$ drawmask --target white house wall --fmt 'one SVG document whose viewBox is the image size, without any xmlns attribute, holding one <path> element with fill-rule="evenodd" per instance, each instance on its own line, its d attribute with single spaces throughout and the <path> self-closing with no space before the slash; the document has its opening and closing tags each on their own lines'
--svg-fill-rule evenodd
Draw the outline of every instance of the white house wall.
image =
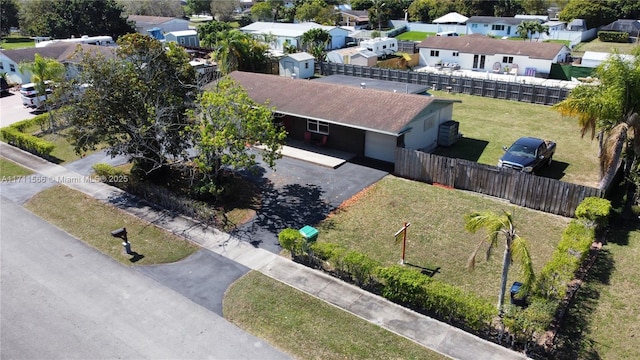
<svg viewBox="0 0 640 360">
<path fill-rule="evenodd" d="M 397 143 L 397 138 L 396 136 L 367 131 L 365 134 L 365 156 L 371 158 L 389 162 L 395 162 L 395 151 Z"/>
<path fill-rule="evenodd" d="M 0 53 L 0 62 L 2 65 L 0 68 L 0 72 L 6 73 L 8 83 L 17 83 L 21 84 L 30 82 L 31 75 L 29 72 L 25 72 L 25 74 L 22 74 L 19 69 L 19 65 L 2 53 Z"/>
<path fill-rule="evenodd" d="M 346 43 L 346 38 L 348 35 L 348 31 L 344 29 L 336 27 L 328 32 L 331 36 L 331 47 L 329 50 L 337 49 L 345 47 Z"/>
<path fill-rule="evenodd" d="M 488 24 L 484 23 L 467 23 L 467 34 L 478 34 L 495 36 L 500 37 L 508 36 L 511 37 L 518 36 L 516 29 L 517 29 L 517 25 L 510 25 L 499 23 Z M 492 30 L 494 25 L 500 25 L 504 26 L 504 30 Z"/>
<path fill-rule="evenodd" d="M 420 149 L 427 151 L 434 149 L 437 145 L 439 130 L 439 125 L 447 121 L 452 120 L 453 104 L 436 103 L 432 104 L 417 116 L 407 127 L 411 127 L 411 131 L 407 132 L 404 139 L 405 148 L 417 150 Z"/>
<path fill-rule="evenodd" d="M 537 73 L 549 74 L 551 68 L 551 64 L 565 61 L 568 53 L 568 49 L 561 51 L 554 60 L 538 59 L 532 59 L 527 56 L 510 55 L 506 54 L 485 55 L 484 67 L 480 69 L 480 60 L 474 69 L 474 54 L 466 53 L 459 53 L 459 56 L 452 56 L 456 52 L 452 50 L 440 50 L 436 49 L 420 48 L 419 53 L 419 64 L 425 66 L 434 66 L 440 61 L 443 63 L 459 63 L 460 69 L 492 72 L 495 62 L 500 63 L 502 71 L 507 66 L 513 69 L 513 64 L 518 64 L 518 75 L 525 75 L 526 68 L 535 68 Z M 513 63 L 502 62 L 504 56 L 509 57 L 513 57 Z M 431 50 L 435 50 L 439 52 L 438 56 L 431 56 Z M 484 55 L 478 54 L 479 58 Z"/>
</svg>

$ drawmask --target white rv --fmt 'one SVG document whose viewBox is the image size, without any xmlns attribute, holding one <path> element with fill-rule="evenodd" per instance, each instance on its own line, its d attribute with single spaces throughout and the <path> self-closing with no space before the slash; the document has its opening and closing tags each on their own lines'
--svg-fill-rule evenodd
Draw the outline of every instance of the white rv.
<svg viewBox="0 0 640 360">
<path fill-rule="evenodd" d="M 50 46 L 49 45 L 57 43 L 72 43 L 93 45 L 104 46 L 116 46 L 116 44 L 111 36 L 89 36 L 85 35 L 79 38 L 59 39 L 55 39 L 51 40 L 48 38 L 36 38 L 35 48 Z"/>
<path fill-rule="evenodd" d="M 389 55 L 396 53 L 398 49 L 397 39 L 393 38 L 373 38 L 375 39 L 364 40 L 360 42 L 360 47 L 365 48 L 370 51 L 383 58 Z"/>
</svg>

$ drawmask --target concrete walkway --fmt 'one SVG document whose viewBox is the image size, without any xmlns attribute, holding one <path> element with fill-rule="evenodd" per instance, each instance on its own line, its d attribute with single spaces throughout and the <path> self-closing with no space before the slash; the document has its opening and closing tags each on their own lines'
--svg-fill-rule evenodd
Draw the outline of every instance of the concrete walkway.
<svg viewBox="0 0 640 360">
<path fill-rule="evenodd" d="M 215 229 L 205 227 L 190 219 L 157 209 L 118 189 L 102 183 L 93 182 L 84 176 L 20 150 L 4 143 L 0 143 L 0 154 L 4 157 L 32 170 L 97 199 L 114 205 L 131 214 L 199 244 L 201 246 L 329 303 L 439 353 L 455 359 L 475 360 L 486 359 L 498 360 L 503 359 L 526 359 L 525 355 L 505 348 L 428 317 L 402 307 L 375 295 L 325 274 L 296 263 Z M 131 245 L 135 251 L 135 239 Z"/>
</svg>

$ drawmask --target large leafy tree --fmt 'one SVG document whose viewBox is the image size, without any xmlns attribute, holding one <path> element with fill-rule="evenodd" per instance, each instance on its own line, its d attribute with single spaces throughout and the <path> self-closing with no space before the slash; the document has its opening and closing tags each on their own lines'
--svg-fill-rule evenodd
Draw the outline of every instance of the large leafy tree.
<svg viewBox="0 0 640 360">
<path fill-rule="evenodd" d="M 19 23 L 18 12 L 19 12 L 18 3 L 14 0 L 0 0 L 0 35 L 4 35 L 9 34 L 11 27 L 18 27 Z"/>
<path fill-rule="evenodd" d="M 295 19 L 301 22 L 312 21 L 326 25 L 333 25 L 337 24 L 338 18 L 338 14 L 333 5 L 329 4 L 323 0 L 311 0 L 305 2 L 298 6 L 296 6 L 295 15 Z"/>
<path fill-rule="evenodd" d="M 195 160 L 197 166 L 204 178 L 198 189 L 201 194 L 219 195 L 222 190 L 221 185 L 223 170 L 227 168 L 240 169 L 251 169 L 256 163 L 256 150 L 268 166 L 275 167 L 275 161 L 281 157 L 280 150 L 286 138 L 286 131 L 274 123 L 272 109 L 265 105 L 259 104 L 250 99 L 245 90 L 232 79 L 226 77 L 219 80 L 213 90 L 203 93 L 197 102 L 196 110 L 191 114 L 196 124 L 197 134 L 195 143 L 199 154 Z M 252 145 L 261 145 L 260 148 L 251 148 Z"/>
<path fill-rule="evenodd" d="M 218 41 L 225 36 L 225 33 L 233 28 L 228 24 L 230 23 L 215 21 L 211 21 L 197 27 L 197 30 L 200 41 L 201 46 L 209 48 L 213 48 Z"/>
<path fill-rule="evenodd" d="M 307 31 L 303 34 L 302 39 L 302 45 L 305 50 L 314 56 L 317 61 L 324 61 L 326 56 L 326 47 L 330 44 L 331 40 L 331 36 L 326 30 L 319 28 L 315 28 Z"/>
<path fill-rule="evenodd" d="M 254 20 L 259 21 L 269 21 L 273 20 L 274 16 L 273 9 L 271 4 L 267 2 L 259 2 L 251 7 L 251 15 Z"/>
<path fill-rule="evenodd" d="M 71 135 L 77 152 L 81 152 L 106 144 L 109 154 L 128 156 L 142 176 L 148 175 L 169 162 L 179 162 L 187 158 L 186 150 L 192 146 L 187 130 L 190 124 L 185 111 L 194 105 L 190 99 L 196 96 L 195 73 L 189 62 L 189 57 L 183 49 L 171 43 L 165 45 L 147 36 L 139 34 L 129 34 L 118 40 L 119 48 L 114 58 L 84 53 L 78 82 L 88 85 L 82 94 L 69 104 L 66 115 L 72 127 Z"/>
<path fill-rule="evenodd" d="M 500 237 L 504 237 L 505 245 L 503 255 L 503 259 L 501 281 L 499 297 L 497 307 L 499 311 L 503 311 L 504 300 L 509 269 L 513 260 L 517 261 L 520 266 L 523 285 L 521 289 L 522 293 L 527 293 L 531 288 L 535 279 L 535 275 L 533 270 L 531 257 L 527 247 L 526 241 L 517 234 L 515 225 L 512 214 L 506 211 L 498 214 L 490 211 L 484 212 L 473 212 L 465 216 L 465 229 L 471 233 L 475 233 L 479 230 L 486 229 L 487 235 L 478 245 L 472 254 L 469 260 L 469 268 L 474 269 L 476 259 L 478 251 L 484 246 L 488 244 L 486 252 L 486 257 L 488 260 L 494 249 L 498 249 L 498 242 Z"/>
<path fill-rule="evenodd" d="M 218 69 L 224 74 L 228 74 L 235 70 L 246 70 L 255 72 L 266 64 L 269 58 L 267 51 L 269 46 L 261 42 L 252 35 L 235 30 L 226 31 L 218 34 L 216 42 L 213 46 L 214 50 L 211 56 L 218 64 Z"/>
<path fill-rule="evenodd" d="M 157 16 L 181 18 L 186 14 L 181 4 L 180 0 L 118 0 L 118 3 L 122 5 L 125 13 L 128 15 L 136 15 Z"/>
<path fill-rule="evenodd" d="M 240 6 L 240 2 L 237 0 L 211 0 L 210 5 L 210 10 L 215 19 L 219 21 L 231 21 L 235 10 Z"/>
<path fill-rule="evenodd" d="M 569 22 L 575 19 L 584 19 L 589 28 L 596 28 L 608 24 L 617 19 L 617 15 L 613 6 L 614 1 L 606 0 L 570 0 L 566 6 L 562 10 L 559 15 L 559 20 Z"/>
<path fill-rule="evenodd" d="M 22 2 L 20 8 L 20 26 L 22 31 L 33 36 L 49 36 L 55 38 L 68 38 L 74 36 L 90 35 L 88 36 L 107 35 L 116 38 L 125 34 L 135 32 L 135 28 L 122 15 L 123 7 L 114 0 L 105 0 L 101 1 L 87 0 L 32 0 Z"/>
<path fill-rule="evenodd" d="M 611 182 L 618 168 L 619 162 L 622 156 L 626 155 L 626 169 L 627 176 L 631 176 L 631 171 L 636 167 L 640 153 L 640 120 L 638 116 L 640 109 L 640 48 L 636 48 L 633 53 L 633 60 L 627 60 L 615 53 L 595 69 L 594 76 L 598 81 L 594 84 L 584 84 L 573 89 L 567 98 L 553 107 L 563 115 L 577 118 L 581 128 L 582 135 L 590 134 L 592 139 L 596 137 L 600 140 L 600 166 L 601 174 L 600 187 L 604 188 Z"/>
<path fill-rule="evenodd" d="M 195 14 L 197 15 L 201 14 L 210 13 L 211 9 L 211 0 L 186 0 L 186 6 L 188 10 L 191 14 Z"/>
</svg>

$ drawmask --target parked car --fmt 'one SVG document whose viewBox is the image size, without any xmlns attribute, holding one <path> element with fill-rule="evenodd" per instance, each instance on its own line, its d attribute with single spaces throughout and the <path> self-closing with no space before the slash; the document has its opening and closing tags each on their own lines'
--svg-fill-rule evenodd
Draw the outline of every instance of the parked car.
<svg viewBox="0 0 640 360">
<path fill-rule="evenodd" d="M 27 83 L 21 85 L 20 90 L 21 97 L 22 99 L 23 105 L 27 107 L 38 108 L 42 105 L 46 99 L 45 95 L 38 96 L 38 92 L 35 87 L 35 83 Z M 46 90 L 47 95 L 52 95 L 52 89 L 48 88 Z M 48 83 L 47 81 L 47 85 L 51 85 Z"/>
<path fill-rule="evenodd" d="M 556 143 L 553 141 L 530 137 L 522 137 L 517 140 L 509 147 L 503 147 L 505 154 L 498 160 L 498 167 L 505 168 L 509 168 L 528 173 L 534 173 L 543 166 L 551 164 L 556 148 Z"/>
</svg>

